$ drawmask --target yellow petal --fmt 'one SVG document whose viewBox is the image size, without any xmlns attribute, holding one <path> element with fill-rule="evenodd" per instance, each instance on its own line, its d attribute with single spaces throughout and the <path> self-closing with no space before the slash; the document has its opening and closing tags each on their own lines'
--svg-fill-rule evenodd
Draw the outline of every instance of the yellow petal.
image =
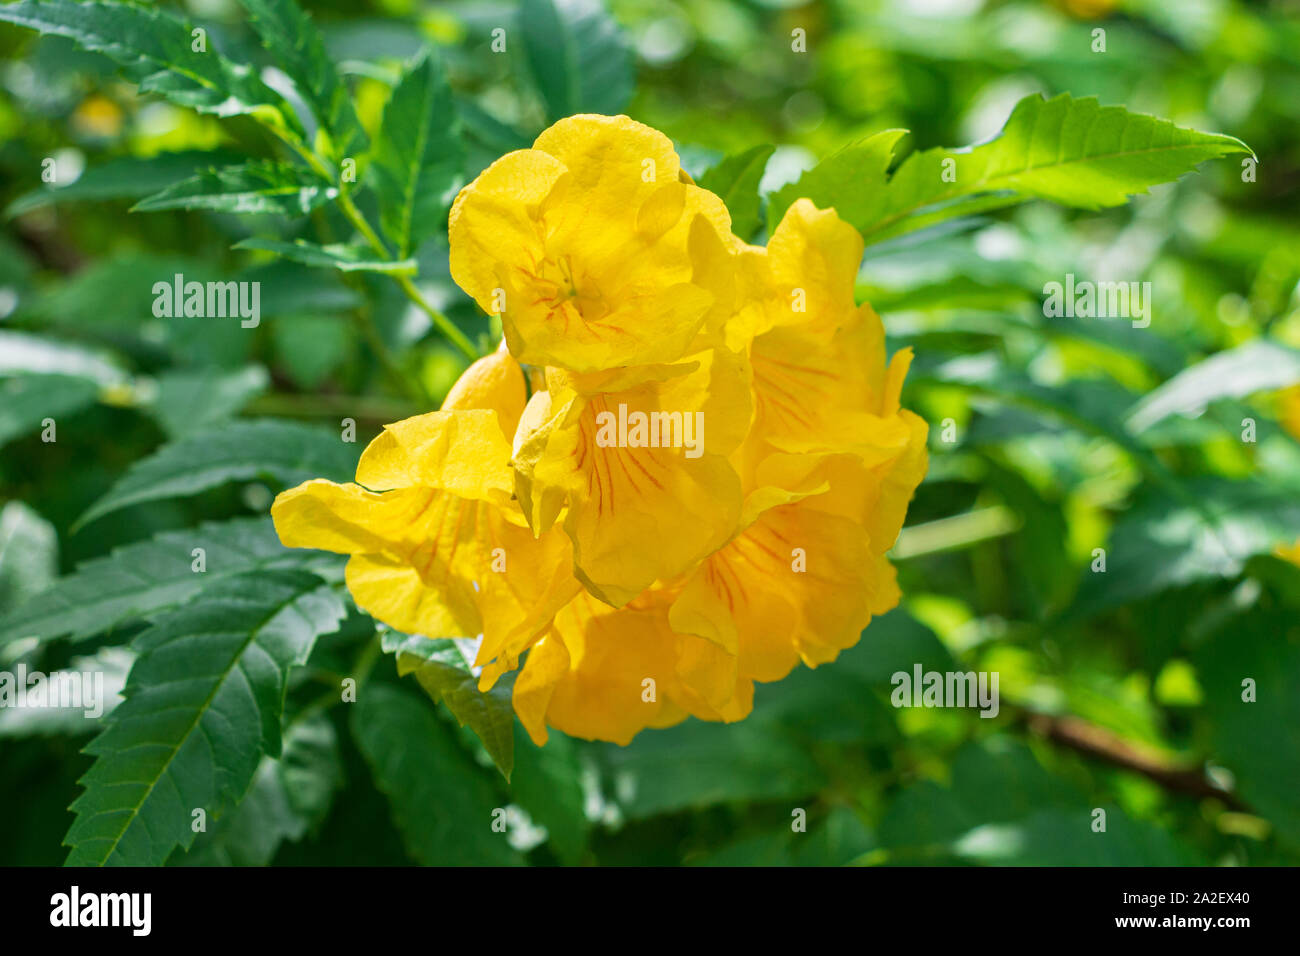
<svg viewBox="0 0 1300 956">
<path fill-rule="evenodd" d="M 465 498 L 474 498 L 505 504 L 513 492 L 513 477 L 509 468 L 511 450 L 495 411 L 474 409 L 431 412 L 389 425 L 372 441 L 363 454 L 357 467 L 357 482 L 373 489 L 399 488 L 414 485 L 440 489 Z"/>
<path fill-rule="evenodd" d="M 801 657 L 810 666 L 833 659 L 841 649 L 854 645 L 873 612 L 883 606 L 876 593 L 896 594 L 891 576 L 871 552 L 868 536 L 862 526 L 808 507 L 811 498 L 769 509 L 724 548 L 711 556 L 692 574 L 668 615 L 673 630 L 700 636 L 726 650 L 736 649 L 740 676 L 766 682 L 783 678 Z"/>
<path fill-rule="evenodd" d="M 520 150 L 503 155 L 458 194 L 449 215 L 450 269 L 453 280 L 489 314 L 498 313 L 498 289 L 509 295 L 512 289 L 522 288 L 517 270 L 540 256 L 543 246 L 536 217 L 538 208 L 565 173 L 564 166 L 552 156 L 536 150 Z"/>
<path fill-rule="evenodd" d="M 522 368 L 506 349 L 504 340 L 496 351 L 475 361 L 467 368 L 448 393 L 442 405 L 443 411 L 458 410 L 487 409 L 496 411 L 499 425 L 509 441 L 514 434 L 528 398 Z"/>
</svg>

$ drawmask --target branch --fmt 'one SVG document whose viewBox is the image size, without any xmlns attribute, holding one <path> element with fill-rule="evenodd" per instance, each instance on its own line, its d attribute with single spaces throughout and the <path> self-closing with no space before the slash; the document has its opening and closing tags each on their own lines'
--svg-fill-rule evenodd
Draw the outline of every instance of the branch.
<svg viewBox="0 0 1300 956">
<path fill-rule="evenodd" d="M 1200 798 L 1212 797 L 1221 801 L 1232 810 L 1248 813 L 1254 812 L 1233 793 L 1209 779 L 1200 767 L 1170 763 L 1152 751 L 1129 742 L 1113 732 L 1073 716 L 1056 717 L 1040 714 L 1027 714 L 1026 718 L 1030 729 L 1056 743 L 1086 756 L 1144 776 L 1170 791 Z"/>
</svg>

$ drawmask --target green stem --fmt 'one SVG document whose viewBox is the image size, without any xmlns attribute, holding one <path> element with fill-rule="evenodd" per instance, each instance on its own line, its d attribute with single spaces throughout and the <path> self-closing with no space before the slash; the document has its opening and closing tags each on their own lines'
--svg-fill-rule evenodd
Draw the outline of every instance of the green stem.
<svg viewBox="0 0 1300 956">
<path fill-rule="evenodd" d="M 480 357 L 479 351 L 457 326 L 445 315 L 430 304 L 419 291 L 407 275 L 392 276 L 410 300 L 428 316 L 443 335 L 451 341 L 472 361 Z M 341 210 L 380 256 L 387 260 L 393 259 L 385 245 L 346 192 L 340 191 L 339 206 Z"/>
<path fill-rule="evenodd" d="M 449 318 L 430 304 L 407 276 L 393 276 L 409 299 L 429 317 L 436 327 L 472 361 L 481 357 L 479 350 Z M 393 261 L 393 257 L 382 240 L 357 207 L 341 182 L 339 183 L 338 206 L 345 216 L 362 235 L 377 254 L 386 261 Z M 316 172 L 332 182 L 335 180 L 334 172 L 318 157 L 295 139 L 282 134 L 283 141 Z"/>
</svg>

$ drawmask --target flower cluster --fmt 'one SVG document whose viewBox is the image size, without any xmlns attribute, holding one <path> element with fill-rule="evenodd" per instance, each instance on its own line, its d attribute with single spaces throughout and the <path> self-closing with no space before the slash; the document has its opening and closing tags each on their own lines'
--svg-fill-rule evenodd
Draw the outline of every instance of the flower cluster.
<svg viewBox="0 0 1300 956">
<path fill-rule="evenodd" d="M 778 681 L 801 661 L 815 667 L 856 642 L 868 621 L 900 600 L 887 557 L 926 465 L 926 424 L 898 404 L 911 353 L 903 349 L 886 363 L 882 322 L 853 296 L 863 242 L 837 215 L 801 200 L 791 206 L 764 249 L 734 238 L 723 201 L 692 183 L 665 135 L 627 118 L 583 115 L 557 122 L 528 149 L 504 155 L 459 194 L 449 222 L 451 275 L 485 311 L 502 316 L 503 347 L 471 365 L 438 411 L 389 425 L 362 454 L 354 485 L 312 480 L 277 497 L 272 513 L 283 544 L 349 553 L 346 582 L 360 608 L 400 631 L 436 636 L 482 635 L 478 660 L 482 690 L 524 661 L 513 687 L 514 708 L 534 741 L 545 742 L 547 724 L 575 736 L 626 743 L 643 728 L 668 726 L 688 716 L 734 722 L 750 713 L 755 681 Z"/>
</svg>

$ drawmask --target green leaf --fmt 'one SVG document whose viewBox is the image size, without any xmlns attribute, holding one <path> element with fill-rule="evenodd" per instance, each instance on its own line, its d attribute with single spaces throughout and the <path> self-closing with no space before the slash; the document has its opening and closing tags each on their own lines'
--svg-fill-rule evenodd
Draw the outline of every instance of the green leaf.
<svg viewBox="0 0 1300 956">
<path fill-rule="evenodd" d="M 188 435 L 166 445 L 152 455 L 135 463 L 121 479 L 79 518 L 78 527 L 121 508 L 159 499 L 189 496 L 226 483 L 265 477 L 289 487 L 318 476 L 344 482 L 353 476 L 358 455 L 356 445 L 344 442 L 338 431 L 272 419 L 232 421 Z"/>
<path fill-rule="evenodd" d="M 1188 481 L 1188 491 L 1202 506 L 1197 508 L 1149 491 L 1114 525 L 1106 546 L 1106 572 L 1086 571 L 1070 616 L 1086 616 L 1202 580 L 1238 577 L 1249 557 L 1272 551 L 1277 544 L 1294 542 L 1300 535 L 1300 500 L 1287 489 L 1257 481 L 1233 481 L 1211 476 Z"/>
<path fill-rule="evenodd" d="M 357 120 L 351 97 L 325 51 L 325 45 L 315 24 L 293 0 L 239 0 L 248 12 L 253 28 L 276 63 L 292 80 L 298 93 L 311 108 L 319 128 L 317 135 L 325 134 L 324 153 L 337 161 L 365 147 L 365 132 Z"/>
<path fill-rule="evenodd" d="M 386 628 L 383 635 L 383 651 L 395 655 L 399 677 L 414 674 L 418 682 L 435 702 L 444 704 L 462 726 L 467 726 L 479 737 L 492 760 L 506 779 L 510 780 L 514 759 L 514 716 L 510 681 L 498 681 L 491 691 L 483 693 L 478 690 L 476 673 L 473 663 L 480 639 L 433 639 L 418 635 L 409 636 Z"/>
<path fill-rule="evenodd" d="M 900 129 L 888 129 L 851 143 L 832 154 L 816 166 L 802 174 L 799 179 L 778 189 L 768 199 L 768 233 L 772 234 L 790 206 L 800 197 L 808 197 L 820 208 L 834 207 L 841 218 L 857 227 L 860 222 L 869 221 L 873 205 L 881 201 L 866 184 L 883 183 L 897 144 L 908 131 Z"/>
<path fill-rule="evenodd" d="M 399 688 L 385 685 L 365 686 L 350 709 L 352 733 L 372 770 L 376 787 L 388 797 L 393 818 L 411 856 L 424 865 L 506 865 L 520 862 L 519 854 L 509 845 L 507 833 L 495 832 L 493 826 L 498 811 L 504 811 L 506 801 L 458 742 L 453 728 L 441 720 L 430 704 Z"/>
<path fill-rule="evenodd" d="M 1215 354 L 1175 375 L 1135 404 L 1128 416 L 1128 427 L 1135 433 L 1141 433 L 1172 415 L 1198 416 L 1211 402 L 1226 398 L 1243 398 L 1256 392 L 1283 388 L 1300 382 L 1300 352 L 1277 343 L 1261 339 Z"/>
<path fill-rule="evenodd" d="M 0 707 L 0 738 L 11 738 L 39 735 L 81 736 L 99 731 L 108 717 L 121 702 L 124 684 L 135 657 L 128 649 L 115 646 L 102 647 L 92 655 L 75 657 L 65 666 L 60 668 L 60 673 L 84 675 L 80 700 L 73 699 L 70 706 L 65 706 L 63 701 L 51 701 L 46 707 Z"/>
<path fill-rule="evenodd" d="M 633 79 L 631 56 L 617 25 L 597 0 L 523 0 L 519 9 L 520 29 L 526 62 L 546 107 L 548 123 L 578 113 L 617 114 L 623 110 L 632 93 Z"/>
<path fill-rule="evenodd" d="M 23 0 L 0 6 L 0 19 L 43 33 L 67 37 L 85 49 L 102 53 L 123 67 L 126 74 L 139 85 L 142 92 L 155 92 L 180 105 L 224 117 L 246 115 L 293 135 L 301 135 L 301 127 L 286 101 L 262 82 L 251 67 L 231 62 L 212 49 L 197 50 L 192 24 L 156 7 L 110 2 L 76 2 L 72 0 Z"/>
<path fill-rule="evenodd" d="M 209 169 L 149 196 L 134 206 L 131 211 L 155 211 L 171 209 L 203 210 L 235 214 L 277 214 L 291 217 L 304 215 L 335 198 L 339 190 L 323 179 L 298 167 L 267 160 L 255 160 L 241 165 Z"/>
<path fill-rule="evenodd" d="M 384 110 L 370 168 L 379 202 L 384 231 L 397 247 L 399 257 L 405 258 L 426 238 L 439 232 L 445 225 L 448 208 L 462 184 L 465 153 L 458 115 L 443 65 L 433 51 L 426 49 L 407 65 Z"/>
<path fill-rule="evenodd" d="M 58 573 L 58 536 L 53 526 L 29 506 L 20 501 L 8 501 L 0 509 L 0 614 L 6 613 L 47 588 L 54 582 Z"/>
<path fill-rule="evenodd" d="M 292 0 L 240 0 L 250 16 L 252 25 L 279 68 L 289 76 L 299 94 L 310 107 L 322 132 L 326 134 L 324 153 L 338 161 L 365 147 L 366 136 L 359 122 L 349 93 L 332 61 L 328 57 L 320 34 L 310 17 Z"/>
<path fill-rule="evenodd" d="M 700 186 L 715 193 L 723 200 L 731 215 L 733 232 L 741 238 L 747 240 L 753 237 L 761 222 L 759 184 L 768 160 L 776 149 L 770 145 L 760 145 L 727 157 L 710 169 L 697 181 Z"/>
<path fill-rule="evenodd" d="M 77 816 L 64 842 L 71 847 L 68 865 L 161 865 L 177 846 L 189 848 L 196 835 L 191 826 L 197 809 L 215 821 L 242 799 L 263 755 L 278 756 L 281 751 L 281 717 L 289 669 L 305 662 L 317 637 L 335 629 L 346 613 L 339 596 L 318 578 L 306 572 L 278 571 L 234 577 L 208 590 L 194 602 L 165 616 L 131 643 L 138 656 L 124 689 L 125 700 L 115 711 L 106 729 L 85 750 L 98 759 L 80 781 L 86 790 L 70 806 Z"/>
<path fill-rule="evenodd" d="M 1203 862 L 1181 841 L 1150 823 L 1127 817 L 1118 807 L 1102 805 L 1106 812 L 1106 832 L 1092 830 L 1094 802 L 1064 779 L 1048 774 L 1023 743 L 997 738 L 967 745 L 954 757 L 951 789 L 926 781 L 906 787 L 891 804 L 880 825 L 880 843 L 890 851 L 891 863 L 965 863 L 1032 866 L 1055 865 L 1193 865 Z"/>
<path fill-rule="evenodd" d="M 11 440 L 41 429 L 45 418 L 55 419 L 56 424 L 65 416 L 72 415 L 95 403 L 101 387 L 93 380 L 66 375 L 50 374 L 46 375 L 19 375 L 0 377 L 0 448 Z"/>
<path fill-rule="evenodd" d="M 806 747 L 775 729 L 747 721 L 729 725 L 690 720 L 673 728 L 639 735 L 626 747 L 607 745 L 601 748 L 609 769 L 609 777 L 618 784 L 624 814 L 635 819 L 711 804 L 794 799 L 816 793 L 828 782 Z"/>
<path fill-rule="evenodd" d="M 515 723 L 515 766 L 511 778 L 511 798 L 527 811 L 532 821 L 546 828 L 548 844 L 562 863 L 575 866 L 582 861 L 592 824 L 585 814 L 586 799 L 582 784 L 582 766 L 574 741 L 552 728 L 545 746 L 539 747 L 532 742 L 520 724 Z"/>
<path fill-rule="evenodd" d="M 264 756 L 247 793 L 234 811 L 225 815 L 200 836 L 185 856 L 172 862 L 187 865 L 268 866 L 284 841 L 298 842 L 321 823 L 332 805 L 335 793 L 344 783 L 337 736 L 332 721 L 323 713 L 317 712 L 289 724 L 285 729 L 283 752 L 279 760 Z"/>
<path fill-rule="evenodd" d="M 78 377 L 106 386 L 123 384 L 129 380 L 127 374 L 117 363 L 101 352 L 21 332 L 0 330 L 0 375 L 27 373 L 38 375 L 54 375 Z"/>
<path fill-rule="evenodd" d="M 157 378 L 157 394 L 147 405 L 149 411 L 159 422 L 170 437 L 178 438 L 203 429 L 234 416 L 251 399 L 265 391 L 269 384 L 269 376 L 262 366 L 250 365 L 228 372 L 218 369 L 167 372 Z"/>
<path fill-rule="evenodd" d="M 247 239 L 236 244 L 233 248 L 240 249 L 267 251 L 290 260 L 311 266 L 337 269 L 343 272 L 374 272 L 389 275 L 415 275 L 419 268 L 414 259 L 406 258 L 396 261 L 374 259 L 372 250 L 361 247 L 342 244 L 321 245 L 302 240 L 292 242 L 258 239 Z"/>
<path fill-rule="evenodd" d="M 1175 180 L 1204 161 L 1233 153 L 1250 153 L 1250 148 L 1234 137 L 1182 128 L 1165 120 L 1115 107 L 1102 107 L 1094 97 L 1075 99 L 1066 93 L 1048 100 L 1034 93 L 1018 103 L 1000 134 L 990 142 L 964 150 L 931 149 L 911 154 L 887 179 L 886 170 L 900 131 L 887 131 L 837 153 L 782 192 L 785 205 L 773 201 L 768 213 L 770 224 L 796 196 L 806 196 L 821 208 L 834 207 L 870 244 L 954 217 L 995 209 L 1037 198 L 1086 209 L 1120 205 L 1154 185 Z"/>
<path fill-rule="evenodd" d="M 1300 736 L 1290 731 L 1300 725 L 1300 634 L 1294 609 L 1279 609 L 1268 611 L 1257 610 L 1233 618 L 1196 653 L 1197 678 L 1203 689 L 1207 722 L 1216 760 L 1232 772 L 1238 794 L 1249 805 L 1273 823 L 1287 842 L 1300 848 L 1300 807 L 1296 800 L 1296 781 L 1300 779 Z M 1247 679 L 1253 683 L 1253 699 L 1245 700 Z"/>
<path fill-rule="evenodd" d="M 0 619 L 0 644 L 27 637 L 50 639 L 66 636 L 77 641 L 183 603 L 206 588 L 243 573 L 298 568 L 337 572 L 342 560 L 337 556 L 316 551 L 282 547 L 269 518 L 244 518 L 222 523 L 206 523 L 190 529 L 164 532 L 148 540 L 115 548 L 111 554 L 85 562 L 75 571 Z M 194 549 L 203 548 L 206 570 L 200 574 L 194 570 Z"/>
<path fill-rule="evenodd" d="M 236 160 L 235 154 L 222 151 L 189 150 L 163 153 L 150 157 L 119 157 L 87 170 L 76 180 L 65 185 L 53 184 L 28 192 L 14 200 L 5 210 L 5 217 L 13 218 L 36 209 L 67 202 L 139 199 L 194 176 L 199 170 Z"/>
</svg>

